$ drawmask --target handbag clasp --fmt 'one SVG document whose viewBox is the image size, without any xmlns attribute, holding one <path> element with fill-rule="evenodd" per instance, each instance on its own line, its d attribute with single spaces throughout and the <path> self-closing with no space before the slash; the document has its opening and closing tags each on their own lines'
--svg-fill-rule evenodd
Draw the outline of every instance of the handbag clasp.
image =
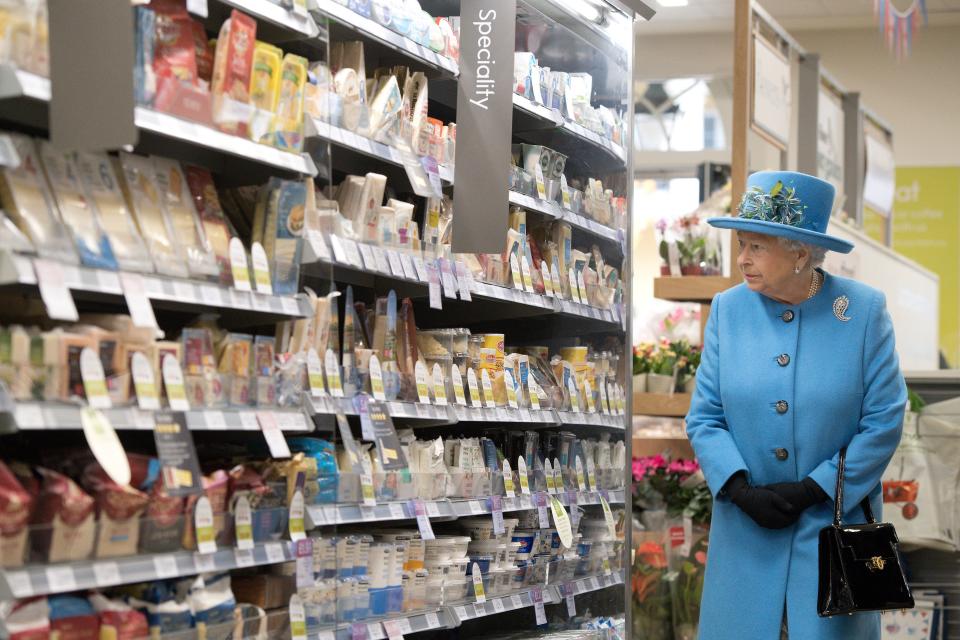
<svg viewBox="0 0 960 640">
<path fill-rule="evenodd" d="M 869 559 L 866 563 L 867 567 L 870 571 L 881 571 L 885 568 L 886 560 L 879 556 L 874 556 Z"/>
</svg>

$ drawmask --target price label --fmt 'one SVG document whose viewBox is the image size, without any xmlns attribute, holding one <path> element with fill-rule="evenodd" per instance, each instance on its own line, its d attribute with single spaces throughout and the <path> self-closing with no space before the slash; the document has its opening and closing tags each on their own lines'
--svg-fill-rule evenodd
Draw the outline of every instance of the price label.
<svg viewBox="0 0 960 640">
<path fill-rule="evenodd" d="M 137 273 L 125 272 L 120 272 L 119 277 L 124 296 L 133 325 L 138 327 L 159 330 L 152 306 L 146 292 L 143 276 Z"/>
<path fill-rule="evenodd" d="M 587 477 L 589 484 L 588 490 L 596 491 L 598 488 L 595 464 L 591 456 L 587 458 L 586 465 Z"/>
<path fill-rule="evenodd" d="M 351 640 L 369 640 L 368 635 L 368 629 L 366 624 L 362 623 L 353 623 L 350 628 L 350 636 Z"/>
<path fill-rule="evenodd" d="M 273 543 L 269 543 L 265 545 L 265 550 L 268 563 L 273 564 L 277 564 L 285 561 L 286 557 L 284 552 L 282 543 L 275 542 Z"/>
<path fill-rule="evenodd" d="M 575 458 L 575 467 L 577 486 L 578 491 L 586 491 L 587 489 L 585 482 L 584 469 L 583 463 L 581 458 L 578 454 Z"/>
<path fill-rule="evenodd" d="M 374 257 L 376 264 L 376 270 L 386 275 L 398 275 L 402 277 L 402 272 L 398 274 L 393 274 L 390 264 L 385 251 L 379 246 L 373 247 Z"/>
<path fill-rule="evenodd" d="M 382 401 L 386 401 L 381 367 L 379 359 L 376 355 L 371 355 L 368 366 L 372 392 L 375 400 Z"/>
<path fill-rule="evenodd" d="M 564 483 L 561 465 L 560 464 L 559 459 L 555 458 L 554 460 L 553 467 L 554 483 L 556 487 L 558 493 L 562 493 L 564 489 Z"/>
<path fill-rule="evenodd" d="M 264 249 L 261 243 L 254 241 L 251 247 L 251 255 L 254 272 L 254 281 L 258 292 L 265 295 L 273 295 L 272 285 L 267 257 Z"/>
<path fill-rule="evenodd" d="M 548 493 L 555 493 L 557 489 L 553 470 L 553 466 L 550 460 L 546 459 L 544 462 L 544 474 Z"/>
<path fill-rule="evenodd" d="M 590 413 L 596 413 L 596 408 L 592 388 L 588 379 L 584 379 L 584 394 L 586 403 L 587 411 Z"/>
<path fill-rule="evenodd" d="M 66 283 L 66 278 L 61 264 L 47 260 L 38 258 L 33 261 L 40 293 L 49 317 L 54 320 L 59 320 L 75 322 L 79 319 L 78 313 L 72 297 Z"/>
<path fill-rule="evenodd" d="M 130 483 L 131 473 L 128 458 L 116 433 L 108 418 L 100 410 L 89 407 L 81 407 L 81 425 L 87 443 L 94 456 L 109 477 L 120 486 L 126 486 Z"/>
<path fill-rule="evenodd" d="M 405 278 L 416 281 L 418 279 L 417 272 L 412 259 L 409 255 L 402 253 L 400 257 L 401 264 Z"/>
<path fill-rule="evenodd" d="M 366 507 L 375 507 L 376 503 L 371 463 L 368 456 L 365 455 L 360 458 L 361 470 L 360 479 L 363 503 Z"/>
<path fill-rule="evenodd" d="M 390 269 L 395 277 L 400 278 L 406 277 L 403 265 L 398 252 L 389 248 L 386 251 L 387 258 L 390 266 Z"/>
<path fill-rule="evenodd" d="M 435 262 L 429 262 L 427 268 L 429 296 L 429 304 L 432 309 L 442 310 L 442 302 L 439 271 Z"/>
<path fill-rule="evenodd" d="M 50 585 L 52 591 L 62 592 L 73 591 L 77 589 L 76 579 L 73 568 L 68 566 L 50 566 L 45 569 L 48 585 Z"/>
<path fill-rule="evenodd" d="M 542 590 L 541 587 L 533 587 L 531 590 L 531 597 L 535 610 L 536 625 L 540 626 L 545 625 L 547 621 L 544 607 Z"/>
<path fill-rule="evenodd" d="M 530 400 L 531 408 L 536 411 L 541 410 L 541 397 L 542 391 L 538 383 L 534 379 L 532 372 L 530 372 L 527 379 L 528 385 L 528 395 Z"/>
<path fill-rule="evenodd" d="M 549 516 L 547 504 L 547 494 L 543 492 L 538 492 L 533 496 L 535 505 L 538 513 L 539 528 L 544 529 L 549 528 Z"/>
<path fill-rule="evenodd" d="M 468 380 L 468 385 L 470 396 L 471 406 L 474 408 L 482 408 L 481 400 L 481 396 L 476 372 L 474 368 L 470 367 L 467 372 Z"/>
<path fill-rule="evenodd" d="M 518 477 L 521 490 L 521 494 L 528 495 L 530 494 L 529 479 L 527 473 L 527 466 L 524 457 L 518 457 L 517 466 Z"/>
<path fill-rule="evenodd" d="M 505 495 L 510 498 L 516 497 L 515 486 L 513 480 L 513 473 L 509 461 L 506 459 L 503 460 L 503 476 L 505 492 Z"/>
<path fill-rule="evenodd" d="M 545 295 L 549 297 L 554 297 L 553 283 L 551 279 L 550 269 L 545 261 L 541 261 L 540 267 L 541 275 L 544 285 Z"/>
<path fill-rule="evenodd" d="M 462 301 L 472 301 L 471 291 L 474 283 L 472 273 L 463 262 L 455 262 L 456 277 L 459 287 L 459 294 Z"/>
<path fill-rule="evenodd" d="M 524 289 L 531 293 L 535 292 L 532 279 L 532 268 L 528 257 L 524 256 L 521 262 L 521 275 Z"/>
<path fill-rule="evenodd" d="M 451 377 L 455 398 L 456 404 L 460 406 L 467 406 L 467 401 L 462 378 L 459 367 L 456 363 L 451 365 Z"/>
<path fill-rule="evenodd" d="M 312 397 L 324 397 L 327 395 L 323 380 L 323 367 L 316 349 L 311 347 L 307 353 L 307 361 L 308 381 L 310 392 Z"/>
<path fill-rule="evenodd" d="M 196 502 L 194 516 L 194 521 L 196 537 L 197 549 L 201 554 L 211 554 L 215 552 L 217 548 L 215 537 L 213 510 L 209 500 L 205 495 L 199 497 Z"/>
<path fill-rule="evenodd" d="M 570 509 L 570 514 L 571 526 L 574 531 L 578 529 L 580 518 L 580 511 L 577 505 L 578 501 L 577 492 L 572 490 L 566 492 Z"/>
<path fill-rule="evenodd" d="M 476 562 L 472 564 L 471 578 L 472 576 L 473 589 L 476 601 L 476 602 L 481 604 L 486 602 L 485 592 L 481 572 L 478 564 Z"/>
<path fill-rule="evenodd" d="M 325 355 L 324 368 L 326 376 L 327 387 L 331 395 L 336 398 L 340 398 L 344 397 L 344 392 L 340 372 L 340 366 L 336 354 L 332 348 L 328 348 Z"/>
<path fill-rule="evenodd" d="M 573 375 L 568 380 L 568 390 L 570 398 L 571 412 L 578 413 L 581 411 L 579 398 L 579 394 L 576 388 Z"/>
<path fill-rule="evenodd" d="M 550 275 L 551 283 L 555 297 L 562 298 L 562 283 L 559 269 L 558 258 L 554 257 L 550 270 Z"/>
<path fill-rule="evenodd" d="M 569 210 L 571 207 L 571 200 L 569 188 L 567 184 L 566 177 L 562 173 L 560 179 L 562 203 L 564 208 Z"/>
<path fill-rule="evenodd" d="M 411 503 L 412 507 L 412 511 L 415 515 L 422 540 L 433 540 L 435 537 L 429 517 L 427 515 L 424 503 L 421 499 L 414 499 Z"/>
<path fill-rule="evenodd" d="M 333 252 L 335 261 L 342 264 L 350 264 L 346 251 L 340 238 L 335 235 L 330 235 L 330 241 Z"/>
<path fill-rule="evenodd" d="M 233 278 L 234 288 L 240 291 L 251 291 L 251 287 L 246 252 L 244 246 L 238 237 L 232 237 L 229 243 L 229 254 L 231 271 Z"/>
<path fill-rule="evenodd" d="M 588 295 L 584 280 L 583 274 L 582 270 L 577 273 L 577 286 L 578 284 L 580 302 L 583 304 L 588 304 Z"/>
<path fill-rule="evenodd" d="M 250 504 L 246 495 L 241 493 L 237 497 L 234 505 L 235 535 L 237 547 L 245 550 L 252 549 L 254 545 L 252 526 L 252 516 Z"/>
<path fill-rule="evenodd" d="M 484 406 L 489 409 L 493 409 L 496 408 L 496 404 L 494 396 L 493 388 L 489 372 L 487 369 L 481 369 L 481 383 L 483 388 Z"/>
<path fill-rule="evenodd" d="M 145 355 L 140 352 L 134 352 L 131 358 L 132 375 L 139 408 L 145 411 L 156 411 L 160 409 L 158 390 L 155 382 L 153 369 Z"/>
<path fill-rule="evenodd" d="M 511 409 L 518 409 L 519 407 L 517 395 L 517 388 L 513 374 L 510 369 L 504 369 L 504 380 L 506 391 L 508 404 Z"/>
<path fill-rule="evenodd" d="M 296 587 L 300 589 L 314 586 L 313 555 L 313 541 L 309 537 L 296 542 L 294 546 L 296 560 L 295 564 L 296 576 Z"/>
<path fill-rule="evenodd" d="M 523 601 L 520 595 L 511 595 L 510 598 L 511 604 L 513 609 L 518 609 L 523 608 Z"/>
<path fill-rule="evenodd" d="M 433 629 L 439 627 L 440 625 L 439 619 L 436 613 L 430 612 L 425 615 L 428 629 Z"/>
<path fill-rule="evenodd" d="M 99 356 L 95 350 L 86 346 L 81 352 L 80 361 L 80 368 L 85 394 L 89 406 L 99 409 L 107 409 L 112 407 L 112 403 L 108 394 L 103 366 Z"/>
<path fill-rule="evenodd" d="M 438 262 L 440 266 L 443 288 L 444 295 L 449 298 L 456 299 L 458 289 L 452 266 L 450 261 L 444 258 L 440 258 Z"/>
<path fill-rule="evenodd" d="M 121 577 L 117 563 L 113 562 L 98 562 L 93 564 L 93 570 L 96 587 L 104 587 L 116 585 L 122 582 Z"/>
<path fill-rule="evenodd" d="M 298 487 L 294 492 L 290 500 L 288 522 L 288 528 L 291 540 L 297 541 L 305 538 L 305 520 L 304 515 L 305 511 L 303 491 Z"/>
<path fill-rule="evenodd" d="M 565 598 L 567 611 L 570 618 L 576 617 L 576 611 L 575 596 L 573 588 L 570 583 L 566 583 L 563 587 L 564 596 Z"/>
<path fill-rule="evenodd" d="M 402 504 L 400 503 L 389 503 L 388 506 L 391 518 L 396 519 L 403 519 L 407 517 Z"/>
<path fill-rule="evenodd" d="M 523 290 L 522 279 L 522 275 L 516 252 L 512 252 L 509 261 L 512 280 L 514 290 Z"/>
<path fill-rule="evenodd" d="M 290 624 L 290 631 L 292 640 L 307 640 L 307 634 L 306 618 L 304 606 L 299 595 L 293 594 L 290 598 L 288 608 L 288 613 Z"/>
<path fill-rule="evenodd" d="M 568 282 L 570 289 L 571 297 L 570 295 L 571 300 L 578 303 L 582 303 L 574 269 L 572 267 L 568 269 Z"/>
<path fill-rule="evenodd" d="M 167 578 L 177 576 L 179 573 L 175 557 L 171 555 L 160 555 L 153 558 L 154 571 L 157 578 Z"/>
<path fill-rule="evenodd" d="M 383 627 L 386 632 L 388 640 L 403 640 L 403 630 L 400 623 L 400 620 L 387 620 L 383 622 Z"/>
<path fill-rule="evenodd" d="M 444 375 L 439 363 L 434 363 L 432 375 L 435 404 L 439 406 L 446 406 L 448 405 Z"/>
<path fill-rule="evenodd" d="M 362 260 L 365 269 L 372 271 L 378 271 L 376 261 L 373 254 L 373 250 L 371 246 L 361 242 L 358 247 Z"/>
<path fill-rule="evenodd" d="M 428 386 L 428 377 L 426 365 L 422 360 L 418 360 L 415 365 L 415 375 L 416 385 L 419 402 L 423 404 L 429 404 L 430 400 L 430 396 Z"/>
<path fill-rule="evenodd" d="M 613 539 L 616 539 L 616 527 L 609 504 L 605 496 L 601 493 L 600 500 L 609 536 Z"/>
<path fill-rule="evenodd" d="M 203 554 L 198 551 L 193 557 L 194 563 L 194 568 L 197 573 L 210 573 L 216 571 L 215 554 Z"/>
<path fill-rule="evenodd" d="M 454 610 L 457 616 L 460 621 L 467 621 L 470 617 L 465 607 L 461 606 L 456 606 Z"/>
<path fill-rule="evenodd" d="M 429 283 L 429 271 L 425 262 L 421 256 L 415 254 L 413 261 L 417 275 L 417 278 L 423 283 Z"/>
<path fill-rule="evenodd" d="M 256 417 L 272 457 L 277 458 L 287 458 L 291 457 L 290 451 L 287 443 L 277 423 L 274 413 L 269 411 L 257 411 Z"/>
<path fill-rule="evenodd" d="M 341 239 L 347 258 L 349 264 L 357 268 L 363 268 L 362 260 L 359 252 L 358 245 L 355 241 L 348 239 Z"/>
<path fill-rule="evenodd" d="M 610 405 L 607 390 L 607 385 L 605 381 L 601 379 L 598 385 L 598 387 L 600 398 L 600 409 L 603 415 L 610 415 Z"/>
<path fill-rule="evenodd" d="M 550 495 L 550 504 L 555 526 L 560 538 L 561 544 L 566 548 L 572 547 L 573 537 L 570 519 L 565 509 L 556 496 Z"/>
<path fill-rule="evenodd" d="M 493 606 L 494 612 L 497 613 L 501 613 L 505 611 L 505 607 L 502 599 L 498 598 L 491 601 Z"/>
<path fill-rule="evenodd" d="M 545 181 L 542 168 L 538 162 L 534 168 L 536 187 L 538 197 L 541 201 L 546 199 L 546 192 Z"/>
<path fill-rule="evenodd" d="M 495 495 L 490 497 L 490 505 L 492 513 L 493 525 L 493 531 L 496 536 L 503 535 L 505 532 L 505 527 L 503 513 L 502 496 Z"/>
<path fill-rule="evenodd" d="M 171 354 L 167 354 L 163 357 L 162 366 L 162 373 L 168 402 L 172 410 L 184 412 L 189 411 L 190 407 L 186 395 L 182 372 L 179 362 L 175 356 Z"/>
</svg>

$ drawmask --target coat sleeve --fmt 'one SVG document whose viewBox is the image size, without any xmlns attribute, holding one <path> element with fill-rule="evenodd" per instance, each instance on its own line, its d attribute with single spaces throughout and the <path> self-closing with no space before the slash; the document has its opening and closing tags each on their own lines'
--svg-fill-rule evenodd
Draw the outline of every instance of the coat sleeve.
<svg viewBox="0 0 960 640">
<path fill-rule="evenodd" d="M 723 408 L 720 391 L 719 333 L 720 295 L 714 299 L 705 330 L 703 351 L 700 365 L 697 370 L 696 385 L 689 412 L 686 417 L 687 433 L 711 491 L 715 498 L 731 476 L 747 467 L 728 427 Z"/>
<path fill-rule="evenodd" d="M 866 329 L 863 353 L 863 398 L 858 428 L 847 447 L 844 488 L 846 510 L 857 504 L 880 483 L 882 476 L 900 441 L 907 394 L 895 347 L 895 338 L 892 323 L 885 304 L 885 297 L 881 292 L 875 299 Z M 828 495 L 834 496 L 839 453 L 818 465 L 810 475 Z"/>
</svg>

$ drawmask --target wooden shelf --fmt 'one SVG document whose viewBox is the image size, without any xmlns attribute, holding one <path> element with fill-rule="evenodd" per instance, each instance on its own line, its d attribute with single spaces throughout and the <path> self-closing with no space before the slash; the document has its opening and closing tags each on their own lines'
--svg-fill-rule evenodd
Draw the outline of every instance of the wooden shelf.
<svg viewBox="0 0 960 640">
<path fill-rule="evenodd" d="M 738 284 L 740 279 L 717 276 L 683 276 L 677 277 L 665 276 L 655 278 L 654 285 L 654 297 L 677 302 L 692 302 L 704 304 L 709 304 L 716 294 Z"/>
<path fill-rule="evenodd" d="M 633 415 L 640 415 L 674 417 L 685 417 L 689 410 L 692 394 L 682 393 L 669 394 L 649 393 L 638 393 L 633 393 Z"/>
</svg>

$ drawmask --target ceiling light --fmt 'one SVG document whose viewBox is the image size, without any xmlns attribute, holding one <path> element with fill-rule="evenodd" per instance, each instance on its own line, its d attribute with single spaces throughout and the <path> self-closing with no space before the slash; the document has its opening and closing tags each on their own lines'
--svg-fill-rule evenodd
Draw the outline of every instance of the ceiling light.
<svg viewBox="0 0 960 640">
<path fill-rule="evenodd" d="M 578 14 L 586 20 L 592 22 L 599 23 L 602 15 L 600 9 L 586 0 L 560 0 L 562 5 Z"/>
<path fill-rule="evenodd" d="M 657 3 L 662 7 L 667 8 L 671 8 L 688 6 L 690 0 L 657 0 Z"/>
</svg>

